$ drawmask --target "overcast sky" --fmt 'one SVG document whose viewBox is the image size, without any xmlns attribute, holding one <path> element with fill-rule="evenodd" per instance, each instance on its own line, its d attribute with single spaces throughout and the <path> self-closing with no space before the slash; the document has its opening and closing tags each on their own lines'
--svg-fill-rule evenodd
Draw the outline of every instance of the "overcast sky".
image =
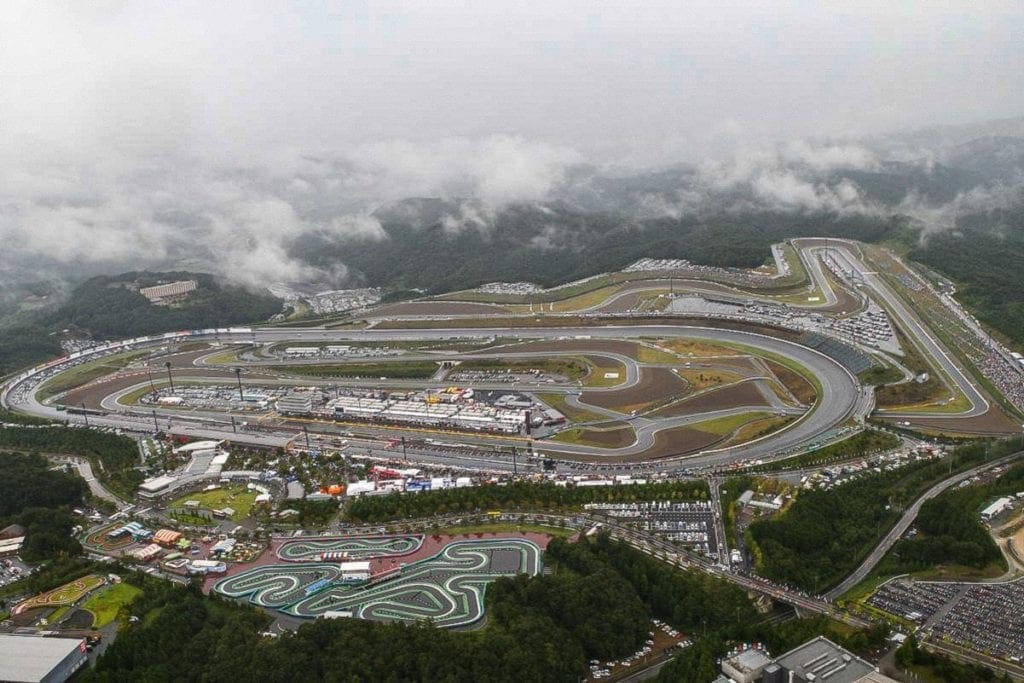
<svg viewBox="0 0 1024 683">
<path fill-rule="evenodd" d="M 56 2 L 7 0 L 0 5 L 0 121 L 7 141 L 97 154 L 110 147 L 143 152 L 169 149 L 202 155 L 270 145 L 313 151 L 397 138 L 420 141 L 507 133 L 601 155 L 640 150 L 654 154 L 667 144 L 681 155 L 712 138 L 838 135 L 1019 115 L 1024 112 L 1024 3 L 1016 2 L 692 2 L 497 2 L 434 0 L 415 2 Z"/>
<path fill-rule="evenodd" d="M 412 196 L 475 197 L 488 205 L 544 199 L 577 162 L 633 167 L 691 161 L 707 172 L 714 186 L 746 180 L 788 206 L 799 196 L 811 208 L 857 202 L 855 188 L 821 188 L 771 168 L 779 154 L 758 147 L 782 144 L 783 155 L 818 167 L 871 165 L 874 157 L 851 139 L 871 133 L 1024 115 L 1024 2 L 980 2 L 653 2 L 433 0 L 406 3 L 304 2 L 3 0 L 0 9 L 0 277 L 34 277 L 53 268 L 87 271 L 157 265 L 233 269 L 228 275 L 252 283 L 312 276 L 288 255 L 290 243 L 312 230 L 375 236 L 382 227 L 371 214 L 381 203 Z"/>
</svg>

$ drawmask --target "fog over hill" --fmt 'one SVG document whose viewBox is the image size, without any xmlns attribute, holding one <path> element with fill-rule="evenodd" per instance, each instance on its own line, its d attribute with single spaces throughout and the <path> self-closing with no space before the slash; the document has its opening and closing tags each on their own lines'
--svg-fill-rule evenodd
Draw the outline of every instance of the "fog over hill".
<svg viewBox="0 0 1024 683">
<path fill-rule="evenodd" d="M 146 268 L 208 271 L 253 288 L 276 282 L 338 287 L 359 284 L 437 287 L 517 275 L 550 280 L 622 264 L 648 236 L 657 255 L 689 255 L 679 245 L 722 225 L 800 222 L 807 231 L 814 216 L 827 233 L 830 222 L 905 216 L 925 234 L 955 229 L 963 216 L 1018 210 L 1022 177 L 1024 85 L 1018 38 L 1024 11 L 1018 3 L 987 2 L 983 11 L 963 5 L 860 3 L 843 11 L 815 6 L 753 6 L 744 2 L 644 3 L 627 9 L 572 0 L 535 6 L 501 8 L 446 0 L 387 8 L 345 3 L 258 8 L 242 3 L 175 3 L 166 6 L 66 5 L 14 1 L 0 11 L 0 283 L 51 281 Z M 440 284 L 432 270 L 420 276 L 394 262 L 428 240 L 461 254 L 483 252 L 496 267 L 453 261 L 444 267 L 466 273 Z"/>
</svg>

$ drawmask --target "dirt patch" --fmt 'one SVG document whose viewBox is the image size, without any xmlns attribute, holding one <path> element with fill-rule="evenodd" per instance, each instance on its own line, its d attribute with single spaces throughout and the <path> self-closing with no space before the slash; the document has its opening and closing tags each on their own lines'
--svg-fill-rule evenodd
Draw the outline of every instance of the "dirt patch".
<svg viewBox="0 0 1024 683">
<path fill-rule="evenodd" d="M 91 629 L 94 622 L 94 615 L 90 611 L 76 607 L 61 623 L 61 628 L 72 629 Z"/>
<path fill-rule="evenodd" d="M 768 402 L 753 382 L 747 381 L 716 389 L 712 389 L 704 393 L 690 397 L 654 412 L 650 417 L 672 417 L 745 406 L 769 407 Z"/>
<path fill-rule="evenodd" d="M 694 453 L 707 448 L 720 441 L 723 437 L 687 427 L 681 427 L 656 432 L 654 445 L 642 454 L 641 460 L 654 460 Z"/>
<path fill-rule="evenodd" d="M 641 367 L 640 372 L 640 380 L 636 385 L 617 391 L 608 391 L 604 392 L 588 391 L 583 393 L 580 398 L 581 402 L 621 412 L 628 412 L 683 396 L 689 391 L 689 385 L 669 368 L 659 367 Z"/>
<path fill-rule="evenodd" d="M 811 405 L 817 397 L 816 391 L 811 383 L 798 373 L 776 361 L 770 360 L 764 361 L 770 370 L 788 391 L 795 397 L 797 401 L 804 405 Z"/>
</svg>

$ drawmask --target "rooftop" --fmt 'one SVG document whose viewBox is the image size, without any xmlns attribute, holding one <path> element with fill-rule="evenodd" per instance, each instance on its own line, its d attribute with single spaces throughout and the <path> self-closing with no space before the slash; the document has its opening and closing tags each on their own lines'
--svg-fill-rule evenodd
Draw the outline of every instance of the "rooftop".
<svg viewBox="0 0 1024 683">
<path fill-rule="evenodd" d="M 80 649 L 84 658 L 84 641 L 79 638 L 58 638 L 4 634 L 0 634 L 0 680 L 19 683 L 41 681 L 70 654 Z"/>
<path fill-rule="evenodd" d="M 793 672 L 800 681 L 818 681 L 830 683 L 856 683 L 875 671 L 875 667 L 824 637 L 820 636 L 777 658 L 776 662 L 787 670 Z"/>
</svg>

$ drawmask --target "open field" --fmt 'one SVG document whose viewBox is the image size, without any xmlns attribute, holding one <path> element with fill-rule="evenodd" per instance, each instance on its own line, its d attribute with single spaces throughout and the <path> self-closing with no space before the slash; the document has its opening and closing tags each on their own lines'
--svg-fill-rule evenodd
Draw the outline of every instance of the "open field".
<svg viewBox="0 0 1024 683">
<path fill-rule="evenodd" d="M 429 301 L 415 301 L 383 305 L 373 311 L 373 317 L 422 316 L 472 315 L 484 315 L 508 312 L 508 309 L 498 305 L 484 303 L 433 300 Z"/>
<path fill-rule="evenodd" d="M 627 425 L 620 423 L 608 423 L 612 425 L 622 425 L 603 428 L 590 427 L 584 428 L 573 428 L 561 431 L 551 437 L 550 441 L 594 446 L 600 448 L 619 448 L 631 445 L 637 439 L 634 430 Z"/>
<path fill-rule="evenodd" d="M 129 584 L 121 582 L 91 595 L 80 607 L 90 612 L 95 616 L 91 627 L 97 629 L 113 622 L 118 616 L 122 608 L 127 607 L 136 597 L 142 593 L 141 589 Z"/>
<path fill-rule="evenodd" d="M 752 381 L 745 381 L 716 388 L 709 389 L 699 394 L 693 395 L 659 409 L 651 415 L 655 417 L 670 417 L 719 410 L 741 406 L 762 406 L 768 409 L 769 405 L 763 395 Z"/>
<path fill-rule="evenodd" d="M 791 416 L 775 416 L 752 421 L 742 426 L 734 432 L 725 445 L 741 444 L 777 431 L 781 429 L 792 422 L 795 418 Z"/>
<path fill-rule="evenodd" d="M 753 421 L 759 421 L 772 417 L 772 414 L 761 412 L 752 412 L 736 415 L 723 417 L 694 423 L 691 428 L 704 432 L 722 437 L 730 435 L 743 426 Z"/>
<path fill-rule="evenodd" d="M 640 381 L 632 387 L 625 388 L 620 391 L 584 392 L 581 397 L 581 401 L 588 404 L 625 413 L 636 411 L 683 396 L 689 391 L 689 386 L 670 369 L 661 367 L 643 367 L 640 371 Z"/>
<path fill-rule="evenodd" d="M 690 385 L 692 391 L 696 392 L 713 387 L 736 382 L 744 379 L 742 375 L 728 370 L 705 368 L 677 368 L 676 374 Z"/>
<path fill-rule="evenodd" d="M 231 507 L 236 512 L 229 517 L 234 521 L 239 521 L 248 517 L 253 506 L 257 495 L 255 491 L 246 490 L 245 486 L 236 486 L 232 485 L 209 491 L 199 491 L 180 497 L 166 507 L 171 508 L 184 508 L 185 501 L 198 500 L 201 508 L 213 510 Z"/>
</svg>

